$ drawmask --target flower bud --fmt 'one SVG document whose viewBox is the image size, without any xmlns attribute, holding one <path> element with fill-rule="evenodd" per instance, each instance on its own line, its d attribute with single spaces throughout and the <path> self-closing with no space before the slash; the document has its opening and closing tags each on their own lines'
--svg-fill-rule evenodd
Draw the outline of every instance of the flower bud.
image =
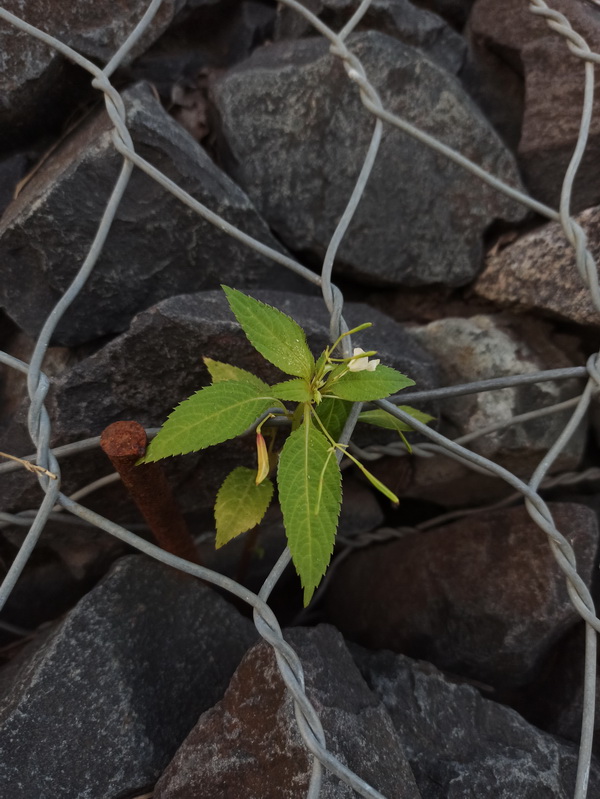
<svg viewBox="0 0 600 799">
<path fill-rule="evenodd" d="M 265 440 L 261 432 L 257 432 L 256 436 L 257 452 L 258 465 L 256 479 L 256 485 L 259 485 L 268 476 L 270 468 L 268 454 Z"/>
</svg>

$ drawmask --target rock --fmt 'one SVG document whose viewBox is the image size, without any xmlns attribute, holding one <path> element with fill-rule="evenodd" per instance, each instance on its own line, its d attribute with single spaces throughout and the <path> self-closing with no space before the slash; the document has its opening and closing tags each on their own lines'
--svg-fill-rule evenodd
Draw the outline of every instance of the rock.
<svg viewBox="0 0 600 799">
<path fill-rule="evenodd" d="M 43 799 L 90 799 L 101 796 L 136 795 L 150 788 L 201 713 L 221 698 L 229 679 L 255 636 L 252 625 L 209 588 L 156 562 L 137 557 L 120 560 L 108 578 L 95 588 L 37 648 L 25 652 L 0 673 L 0 781 L 5 795 L 15 799 L 35 797 Z"/>
<path fill-rule="evenodd" d="M 541 370 L 573 366 L 572 361 L 552 341 L 550 327 L 535 320 L 499 315 L 482 315 L 467 318 L 445 318 L 411 330 L 416 340 L 440 362 L 443 385 L 455 385 L 504 376 L 533 373 Z M 490 425 L 506 422 L 516 415 L 529 412 L 567 400 L 581 392 L 580 380 L 548 382 L 479 393 L 445 400 L 442 413 L 450 426 L 451 437 L 467 435 Z M 523 476 L 530 474 L 561 432 L 572 412 L 571 408 L 559 413 L 509 426 L 468 443 L 469 448 Z M 584 424 L 570 440 L 553 466 L 554 471 L 576 468 L 583 454 L 587 428 Z"/>
<path fill-rule="evenodd" d="M 5 150 L 52 127 L 56 128 L 83 97 L 90 94 L 91 75 L 67 61 L 64 57 L 29 34 L 21 31 L 8 22 L 0 21 L 0 95 L 3 99 L 0 111 L 0 151 Z M 84 56 L 103 65 L 112 57 L 146 11 L 147 3 L 143 0 L 111 7 L 86 0 L 76 3 L 56 2 L 49 5 L 42 0 L 7 0 L 3 6 L 5 10 L 52 35 Z M 165 0 L 143 35 L 122 63 L 126 64 L 146 49 L 167 27 L 183 4 L 183 0 Z"/>
<path fill-rule="evenodd" d="M 222 156 L 226 169 L 247 193 L 272 228 L 289 248 L 321 259 L 353 188 L 373 132 L 373 118 L 361 105 L 358 94 L 339 61 L 330 54 L 325 39 L 284 41 L 262 48 L 214 83 L 213 95 L 222 123 Z M 408 136 L 388 128 L 367 187 L 339 251 L 338 268 L 343 274 L 379 285 L 461 285 L 472 279 L 481 265 L 481 236 L 494 219 L 520 220 L 524 210 Z M 416 49 L 374 31 L 351 35 L 347 42 L 373 80 L 385 107 L 440 139 L 515 186 L 520 186 L 513 158 L 456 81 Z M 398 186 L 410 187 L 410 191 L 398 191 Z"/>
<path fill-rule="evenodd" d="M 421 49 L 440 66 L 452 74 L 458 74 L 466 59 L 467 51 L 465 40 L 450 27 L 436 14 L 418 8 L 407 0 L 373 0 L 366 13 L 354 31 L 375 30 L 396 38 L 408 45 Z M 340 31 L 356 10 L 356 4 L 349 0 L 310 0 L 305 6 L 333 30 Z M 316 30 L 307 19 L 290 7 L 279 3 L 277 23 L 275 29 L 275 39 L 294 39 L 317 34 Z"/>
<path fill-rule="evenodd" d="M 527 4 L 514 0 L 499 4 L 493 0 L 478 0 L 468 23 L 476 47 L 485 48 L 495 56 L 498 67 L 493 83 L 501 87 L 505 84 L 505 75 L 509 74 L 508 86 L 511 93 L 510 73 L 518 72 L 525 77 L 525 98 L 522 132 L 518 148 L 519 161 L 526 184 L 534 197 L 554 207 L 558 207 L 562 182 L 576 143 L 580 127 L 584 85 L 583 62 L 569 53 L 564 38 L 550 29 L 544 19 L 531 13 Z M 578 211 L 600 202 L 600 189 L 594 177 L 600 167 L 600 122 L 596 112 L 593 116 L 586 152 L 575 185 L 572 209 Z M 565 15 L 574 29 L 586 40 L 592 51 L 599 51 L 600 39 L 597 11 L 592 5 L 571 0 L 556 0 L 551 8 Z"/>
<path fill-rule="evenodd" d="M 600 314 L 593 304 L 589 290 L 584 284 L 576 266 L 574 248 L 569 244 L 559 223 L 552 222 L 522 236 L 504 248 L 493 248 L 486 257 L 485 268 L 474 284 L 476 294 L 502 306 L 583 325 L 600 327 Z M 576 219 L 588 236 L 588 245 L 594 258 L 600 257 L 600 239 L 596 233 L 600 219 L 600 207 L 594 207 L 581 212 Z"/>
<path fill-rule="evenodd" d="M 299 734 L 291 697 L 282 680 L 271 648 L 262 641 L 251 649 L 238 668 L 222 701 L 202 716 L 154 788 L 154 799 L 185 799 L 193 797 L 243 796 L 247 799 L 302 799 L 306 796 L 312 760 Z M 420 799 L 412 774 L 395 736 L 388 715 L 368 689 L 352 660 L 339 633 L 325 625 L 314 628 L 297 628 L 286 632 L 286 638 L 300 657 L 306 678 L 306 691 L 322 722 L 329 750 L 353 771 L 390 799 Z M 330 799 L 355 796 L 354 791 L 324 770 L 321 797 Z"/>
<path fill-rule="evenodd" d="M 88 282 L 63 317 L 53 337 L 54 344 L 75 345 L 106 334 L 125 330 L 134 314 L 164 298 L 184 292 L 217 287 L 224 281 L 240 287 L 305 288 L 302 280 L 264 258 L 205 221 L 140 170 L 134 170 L 98 262 Z M 11 318 L 32 337 L 37 336 L 48 314 L 70 283 L 85 258 L 123 162 L 112 146 L 109 119 L 102 111 L 81 126 L 36 173 L 6 211 L 0 225 L 0 253 L 4 266 L 0 301 Z M 201 147 L 163 110 L 148 84 L 139 84 L 123 94 L 136 151 L 197 199 L 235 225 L 276 250 L 282 251 L 246 196 L 219 170 Z"/>
<path fill-rule="evenodd" d="M 281 373 L 265 361 L 249 343 L 232 314 L 222 291 L 213 291 L 172 297 L 137 315 L 127 331 L 69 370 L 56 380 L 48 405 L 53 427 L 53 446 L 100 434 L 107 425 L 120 419 L 133 419 L 148 427 L 159 427 L 177 404 L 211 381 L 202 360 L 203 355 L 238 365 L 274 382 L 282 379 Z M 403 327 L 373 309 L 361 304 L 346 304 L 344 312 L 349 324 L 355 326 L 367 321 L 373 322 L 373 327 L 353 339 L 356 343 L 379 351 L 382 360 L 413 378 L 421 389 L 437 385 L 437 368 L 434 360 L 411 337 Z M 172 460 L 185 494 L 179 497 L 187 509 L 212 507 L 217 489 L 230 469 L 239 464 L 255 465 L 255 441 L 250 436 L 202 453 Z M 309 346 L 319 353 L 327 343 L 329 318 L 321 299 L 275 291 L 251 291 L 253 296 L 284 311 L 296 319 L 307 331 Z M 112 470 L 103 454 L 96 452 L 64 459 L 63 490 L 67 493 Z M 14 472 L 0 481 L 3 508 L 22 509 L 38 504 L 40 493 L 35 477 Z M 0 450 L 23 454 L 29 450 L 23 412 L 0 444 Z M 90 499 L 101 508 L 107 504 L 115 511 L 115 503 L 100 492 Z M 204 473 L 184 482 L 199 461 Z"/>
<path fill-rule="evenodd" d="M 476 689 L 446 677 L 431 665 L 387 652 L 370 653 L 353 646 L 352 651 L 368 684 L 385 706 L 404 745 L 420 791 L 422 799 L 470 799 L 480 796 L 513 797 L 517 799 L 567 799 L 573 795 L 577 763 L 577 748 L 543 732 L 528 723 L 513 710 L 482 697 Z M 592 759 L 588 796 L 596 796 L 600 790 L 600 772 L 597 760 Z"/>
<path fill-rule="evenodd" d="M 522 507 L 478 514 L 427 532 L 410 534 L 392 543 L 371 548 L 349 556 L 333 574 L 326 600 L 327 619 L 351 639 L 371 648 L 384 648 L 432 661 L 436 666 L 496 686 L 521 686 L 531 681 L 554 644 L 580 618 L 568 598 L 564 577 L 555 562 L 546 537 Z M 576 552 L 578 572 L 589 585 L 599 540 L 595 512 L 581 505 L 562 503 L 550 505 L 558 529 L 566 536 Z"/>
</svg>

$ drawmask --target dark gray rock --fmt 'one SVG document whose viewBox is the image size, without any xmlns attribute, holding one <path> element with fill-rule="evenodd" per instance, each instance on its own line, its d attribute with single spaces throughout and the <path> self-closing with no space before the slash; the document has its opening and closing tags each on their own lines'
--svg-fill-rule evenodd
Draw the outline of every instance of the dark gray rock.
<svg viewBox="0 0 600 799">
<path fill-rule="evenodd" d="M 476 294 L 499 305 L 583 325 L 596 327 L 600 326 L 600 315 L 593 303 L 589 290 L 584 284 L 576 265 L 574 248 L 567 240 L 561 225 L 557 222 L 551 222 L 531 232 L 524 234 L 515 241 L 504 246 L 493 247 L 486 257 L 485 268 L 474 284 Z M 600 220 L 600 207 L 596 206 L 579 213 L 576 218 L 588 237 L 588 246 L 596 260 L 600 255 L 600 238 L 597 233 Z"/>
<path fill-rule="evenodd" d="M 235 668 L 254 637 L 254 628 L 220 597 L 200 583 L 147 559 L 138 557 L 121 560 L 107 579 L 94 589 L 36 649 L 24 653 L 0 673 L 0 783 L 3 795 L 15 799 L 88 799 L 133 795 L 151 787 L 199 716 L 220 699 Z"/>
<path fill-rule="evenodd" d="M 221 118 L 223 159 L 227 170 L 247 192 L 261 213 L 289 248 L 322 257 L 356 181 L 373 131 L 373 117 L 362 107 L 356 87 L 349 80 L 340 61 L 330 54 L 326 40 L 312 38 L 280 42 L 260 49 L 214 84 L 213 96 Z M 495 218 L 515 220 L 523 217 L 523 209 L 398 130 L 389 128 L 385 133 L 372 175 L 339 252 L 338 267 L 344 273 L 372 283 L 402 285 L 446 284 L 461 285 L 473 278 L 480 266 L 482 251 L 481 236 Z M 514 186 L 521 186 L 513 158 L 458 83 L 421 52 L 377 31 L 350 35 L 348 45 L 362 63 L 388 109 L 435 136 Z"/>
<path fill-rule="evenodd" d="M 493 63 L 488 61 L 489 77 L 488 83 L 493 95 L 490 100 L 491 106 L 514 101 L 514 73 L 522 75 L 525 81 L 522 131 L 518 147 L 519 162 L 526 185 L 535 198 L 554 207 L 558 207 L 562 182 L 579 134 L 584 87 L 583 62 L 569 53 L 565 39 L 552 30 L 541 16 L 531 13 L 528 4 L 513 0 L 500 4 L 492 0 L 478 0 L 469 21 L 470 34 L 476 48 L 492 54 Z M 600 191 L 596 177 L 600 165 L 600 124 L 597 111 L 599 101 L 597 97 L 586 152 L 576 180 L 571 209 L 577 211 L 600 203 Z M 576 0 L 556 0 L 551 8 L 563 15 L 596 53 L 600 45 L 600 28 L 598 24 L 598 11 L 592 3 L 583 3 Z"/>
<path fill-rule="evenodd" d="M 41 132 L 64 121 L 64 113 L 69 111 L 84 94 L 89 94 L 90 74 L 79 68 L 75 68 L 61 55 L 29 34 L 4 21 L 0 21 L 0 94 L 2 102 L 0 109 L 0 150 L 14 146 L 15 141 L 21 143 L 24 137 L 39 136 Z M 2 7 L 16 16 L 54 36 L 86 57 L 104 65 L 118 49 L 143 15 L 147 7 L 145 0 L 111 6 L 102 5 L 90 0 L 76 3 L 64 2 L 47 3 L 42 0 L 8 0 Z M 123 62 L 125 64 L 145 50 L 169 25 L 175 14 L 184 4 L 184 0 L 165 0 L 146 31 Z"/>
<path fill-rule="evenodd" d="M 98 262 L 88 282 L 60 322 L 52 341 L 72 346 L 105 334 L 124 330 L 135 313 L 163 298 L 184 292 L 218 287 L 222 281 L 240 287 L 267 285 L 277 288 L 304 288 L 304 284 L 287 270 L 264 258 L 205 221 L 138 168 L 133 173 Z M 98 112 L 65 141 L 30 180 L 0 221 L 0 253 L 4 266 L 0 300 L 9 316 L 29 334 L 36 337 L 54 304 L 69 285 L 86 256 L 122 164 L 112 144 L 109 121 L 105 112 Z M 163 110 L 149 85 L 140 84 L 123 93 L 128 115 L 128 123 L 137 153 L 211 209 L 248 234 L 278 250 L 282 250 L 244 193 L 217 167 L 195 140 Z"/>
<path fill-rule="evenodd" d="M 367 683 L 387 708 L 406 751 L 423 799 L 467 799 L 492 795 L 497 799 L 571 799 L 574 790 L 577 759 L 577 748 L 543 732 L 528 723 L 513 710 L 482 697 L 475 688 L 447 678 L 430 664 L 418 662 L 388 652 L 372 653 L 353 647 L 352 651 Z M 592 763 L 588 796 L 600 795 L 600 769 L 595 758 Z"/>
<path fill-rule="evenodd" d="M 233 796 L 248 799 L 302 799 L 306 796 L 311 768 L 311 758 L 299 734 L 291 697 L 280 676 L 272 649 L 262 641 L 248 652 L 235 674 L 222 701 L 202 716 L 154 788 L 154 799 L 184 799 Z M 348 652 L 341 636 L 332 628 L 322 626 L 311 629 L 297 628 L 286 632 L 286 638 L 299 656 L 305 673 L 307 694 L 319 714 L 330 751 L 357 774 L 390 799 L 420 799 L 413 776 L 385 711 L 366 686 Z M 344 799 L 356 796 L 353 790 L 325 771 L 320 796 L 324 799 Z"/>
<path fill-rule="evenodd" d="M 133 419 L 148 427 L 159 427 L 177 404 L 210 381 L 201 357 L 205 355 L 243 367 L 274 383 L 284 377 L 254 350 L 237 324 L 221 291 L 211 291 L 170 298 L 139 314 L 126 332 L 60 376 L 55 382 L 48 406 L 53 426 L 53 446 L 100 434 L 108 424 L 121 419 Z M 422 388 L 437 386 L 437 367 L 434 360 L 411 337 L 402 326 L 373 309 L 361 304 L 349 304 L 344 308 L 347 321 L 352 327 L 371 320 L 373 327 L 354 337 L 355 345 L 378 350 L 382 361 L 409 375 Z M 187 508 L 212 507 L 216 491 L 229 470 L 238 464 L 253 466 L 256 462 L 254 437 L 246 437 L 206 451 L 202 454 L 173 459 L 173 466 L 179 470 L 177 479 L 185 493 L 181 498 Z M 297 320 L 307 332 L 309 345 L 318 354 L 327 343 L 329 318 L 321 298 L 270 291 L 251 291 L 253 296 L 284 311 Z M 64 459 L 63 490 L 69 492 L 110 471 L 102 452 Z M 21 509 L 37 505 L 40 494 L 34 475 L 14 473 L 0 481 L 3 508 Z M 22 454 L 29 452 L 22 411 L 19 424 L 15 422 L 0 444 L 0 450 Z M 100 508 L 107 502 L 100 493 L 92 498 Z M 192 479 L 189 474 L 198 462 L 202 471 Z"/>
<path fill-rule="evenodd" d="M 371 648 L 386 648 L 430 661 L 440 667 L 495 686 L 520 686 L 531 681 L 556 642 L 580 618 L 568 598 L 564 577 L 555 561 L 545 534 L 534 524 L 523 507 L 479 514 L 427 532 L 407 535 L 394 542 L 364 550 L 347 558 L 333 575 L 326 599 L 327 619 L 351 639 Z M 550 506 L 557 528 L 567 536 L 576 553 L 578 572 L 589 585 L 598 546 L 598 526 L 595 512 L 581 505 L 563 503 Z"/>
<path fill-rule="evenodd" d="M 408 45 L 421 49 L 440 66 L 452 74 L 457 74 L 465 63 L 467 52 L 465 40 L 444 22 L 439 16 L 417 7 L 407 0 L 373 0 L 366 13 L 358 25 L 355 31 L 375 30 L 396 38 Z M 303 5 L 332 29 L 339 32 L 357 9 L 354 0 L 311 0 Z M 295 39 L 305 36 L 316 35 L 317 31 L 310 22 L 295 10 L 280 3 L 274 39 Z"/>
</svg>

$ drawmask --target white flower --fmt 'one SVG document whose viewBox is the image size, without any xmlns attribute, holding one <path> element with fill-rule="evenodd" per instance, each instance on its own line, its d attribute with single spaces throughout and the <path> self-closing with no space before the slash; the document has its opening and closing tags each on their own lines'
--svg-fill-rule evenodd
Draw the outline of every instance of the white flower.
<svg viewBox="0 0 600 799">
<path fill-rule="evenodd" d="M 369 361 L 367 357 L 355 357 L 358 356 L 364 355 L 365 351 L 361 348 L 354 348 L 353 352 L 354 360 L 351 360 L 348 364 L 348 369 L 353 372 L 364 371 L 375 371 L 376 367 L 380 363 L 379 359 Z"/>
</svg>

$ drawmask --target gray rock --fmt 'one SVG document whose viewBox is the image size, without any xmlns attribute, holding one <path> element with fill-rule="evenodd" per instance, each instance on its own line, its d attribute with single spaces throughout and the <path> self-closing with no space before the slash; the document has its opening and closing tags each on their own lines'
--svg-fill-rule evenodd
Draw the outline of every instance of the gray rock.
<svg viewBox="0 0 600 799">
<path fill-rule="evenodd" d="M 174 297 L 163 301 L 135 318 L 128 330 L 57 378 L 47 404 L 53 426 L 53 446 L 100 434 L 107 425 L 120 419 L 133 419 L 148 427 L 159 427 L 177 404 L 211 381 L 201 358 L 205 355 L 241 366 L 272 382 L 283 379 L 282 374 L 264 360 L 249 343 L 235 320 L 221 290 Z M 373 322 L 372 328 L 354 337 L 356 345 L 378 350 L 382 361 L 409 375 L 422 388 L 437 386 L 437 367 L 434 360 L 411 337 L 402 326 L 373 309 L 361 304 L 347 304 L 344 312 L 349 324 L 355 326 L 367 321 Z M 201 454 L 172 459 L 184 494 L 179 496 L 186 508 L 212 507 L 217 489 L 230 469 L 239 464 L 255 465 L 255 443 L 252 437 L 230 442 Z M 251 291 L 253 296 L 284 311 L 297 320 L 307 332 L 309 344 L 315 353 L 321 352 L 328 340 L 328 315 L 320 298 L 272 291 Z M 102 453 L 97 452 L 64 459 L 63 490 L 68 493 L 111 470 Z M 24 509 L 38 504 L 40 493 L 34 476 L 15 472 L 0 480 L 0 493 L 4 509 Z M 0 450 L 22 454 L 29 451 L 23 411 L 0 442 Z M 90 500 L 101 508 L 107 501 L 101 491 Z M 192 480 L 189 475 L 199 461 L 201 470 Z"/>
<path fill-rule="evenodd" d="M 270 647 L 262 641 L 248 653 L 237 670 L 222 701 L 202 716 L 154 788 L 154 799 L 183 799 L 233 796 L 248 799 L 302 799 L 306 796 L 312 760 L 299 734 L 291 696 L 285 688 Z M 305 672 L 307 694 L 322 721 L 329 750 L 354 771 L 390 799 L 421 799 L 413 777 L 386 712 L 368 689 L 351 658 L 339 633 L 325 625 L 310 629 L 298 628 L 286 632 L 286 638 L 299 656 Z M 353 790 L 324 770 L 321 799 L 339 799 L 356 796 Z"/>
<path fill-rule="evenodd" d="M 255 636 L 253 627 L 219 596 L 205 586 L 155 562 L 137 557 L 121 560 L 107 579 L 94 589 L 34 651 L 28 651 L 0 673 L 2 702 L 0 708 L 0 783 L 3 795 L 16 799 L 94 799 L 137 794 L 152 785 L 199 716 L 221 698 L 232 673 Z"/>
<path fill-rule="evenodd" d="M 467 318 L 445 318 L 411 330 L 413 337 L 440 362 L 443 385 L 452 385 L 505 376 L 532 373 L 546 369 L 574 366 L 567 355 L 552 342 L 552 329 L 542 322 L 505 315 L 480 315 Z M 451 426 L 449 431 L 455 436 L 467 435 L 487 426 L 509 421 L 513 417 L 567 400 L 579 394 L 583 384 L 577 380 L 547 382 L 458 397 L 444 402 L 443 416 Z M 572 413 L 572 408 L 561 412 L 507 427 L 473 440 L 468 446 L 476 452 L 495 461 L 520 475 L 530 474 L 561 432 Z M 583 425 L 565 447 L 553 467 L 554 471 L 576 468 L 582 456 L 586 441 L 587 426 Z"/>
<path fill-rule="evenodd" d="M 518 147 L 519 161 L 525 182 L 534 197 L 554 207 L 558 207 L 562 182 L 576 143 L 580 127 L 584 85 L 583 62 L 568 52 L 565 40 L 549 27 L 542 17 L 531 13 L 527 4 L 514 0 L 500 4 L 492 0 L 480 0 L 475 4 L 469 23 L 472 38 L 478 47 L 487 49 L 495 58 L 495 75 L 488 81 L 494 93 L 491 104 L 503 102 L 498 90 L 506 89 L 504 103 L 514 98 L 513 77 L 515 72 L 523 76 L 525 83 L 522 133 Z M 597 111 L 593 116 L 585 155 L 576 180 L 572 209 L 578 211 L 600 202 L 600 190 L 595 176 L 600 166 L 600 124 Z M 563 15 L 596 53 L 600 45 L 600 32 L 597 9 L 591 4 L 570 0 L 556 0 L 551 8 Z"/>
<path fill-rule="evenodd" d="M 557 640 L 580 618 L 568 598 L 564 577 L 555 561 L 547 539 L 522 507 L 478 514 L 427 532 L 407 535 L 394 542 L 364 550 L 347 558 L 333 575 L 326 599 L 327 619 L 351 639 L 371 648 L 385 648 L 431 661 L 437 666 L 495 686 L 520 686 L 531 681 Z M 582 505 L 559 503 L 550 506 L 557 527 L 568 538 L 576 553 L 579 574 L 586 583 L 590 583 L 598 545 L 598 527 L 595 513 Z"/>
<path fill-rule="evenodd" d="M 457 74 L 465 63 L 467 52 L 465 40 L 451 28 L 436 14 L 418 8 L 407 0 L 373 0 L 366 13 L 358 25 L 355 31 L 375 30 L 396 38 L 408 45 L 421 49 L 440 66 L 452 74 Z M 311 0 L 303 5 L 332 29 L 339 32 L 356 10 L 356 4 L 350 0 Z M 280 3 L 275 31 L 275 39 L 294 39 L 317 34 L 316 30 L 309 21 L 295 10 Z"/>
<path fill-rule="evenodd" d="M 499 799 L 567 799 L 573 796 L 577 761 L 577 748 L 543 732 L 528 723 L 513 710 L 482 697 L 475 688 L 450 679 L 429 664 L 414 661 L 388 652 L 370 653 L 353 646 L 352 651 L 367 682 L 386 707 L 405 748 L 423 799 L 471 799 L 476 796 L 493 796 Z M 598 762 L 592 759 L 588 796 L 597 796 L 600 791 L 600 773 Z"/>
<path fill-rule="evenodd" d="M 52 341 L 72 346 L 106 334 L 124 330 L 135 313 L 170 295 L 218 287 L 222 281 L 241 287 L 264 285 L 287 289 L 304 287 L 299 278 L 264 258 L 205 221 L 140 170 L 134 171 L 98 262 L 88 282 L 60 322 Z M 4 266 L 0 300 L 9 316 L 34 338 L 61 294 L 65 291 L 86 256 L 122 164 L 112 144 L 109 121 L 105 112 L 98 112 L 62 145 L 31 179 L 0 221 L 0 253 Z M 215 212 L 272 248 L 282 251 L 244 193 L 216 166 L 196 141 L 164 111 L 149 85 L 140 84 L 123 93 L 136 152 Z"/>
<path fill-rule="evenodd" d="M 0 21 L 0 95 L 2 99 L 0 110 L 0 150 L 9 148 L 24 137 L 39 136 L 40 131 L 61 122 L 61 118 L 84 93 L 91 80 L 89 73 L 71 65 L 64 57 L 26 32 L 22 32 L 7 22 Z M 104 5 L 88 0 L 76 3 L 54 2 L 49 5 L 42 0 L 7 0 L 2 7 L 16 16 L 54 36 L 86 57 L 104 65 L 118 49 L 143 15 L 147 7 L 145 0 L 111 6 Z M 184 0 L 166 0 L 143 35 L 122 63 L 126 64 L 146 49 L 168 27 L 176 12 L 183 6 Z"/>
<path fill-rule="evenodd" d="M 262 48 L 215 83 L 213 94 L 222 122 L 223 159 L 227 170 L 249 195 L 272 228 L 292 250 L 322 256 L 354 186 L 373 131 L 373 118 L 361 105 L 358 92 L 323 38 L 281 42 Z M 345 274 L 384 285 L 464 284 L 474 277 L 481 264 L 481 236 L 495 218 L 517 220 L 523 217 L 523 209 L 395 128 L 386 130 L 372 175 L 339 252 L 338 267 Z M 456 81 L 417 50 L 383 34 L 368 32 L 351 35 L 347 42 L 373 80 L 385 107 L 440 139 L 515 186 L 520 184 L 513 158 Z"/>
<path fill-rule="evenodd" d="M 520 237 L 515 241 L 504 246 L 493 247 L 486 257 L 485 268 L 474 284 L 474 290 L 479 296 L 493 301 L 499 305 L 588 326 L 600 327 L 600 314 L 593 304 L 589 290 L 584 284 L 576 266 L 574 248 L 567 240 L 560 224 L 552 222 Z M 600 239 L 597 234 L 598 225 L 600 221 L 600 206 L 588 209 L 577 215 L 576 220 L 583 228 L 588 238 L 588 245 L 596 260 L 600 255 Z"/>
</svg>

